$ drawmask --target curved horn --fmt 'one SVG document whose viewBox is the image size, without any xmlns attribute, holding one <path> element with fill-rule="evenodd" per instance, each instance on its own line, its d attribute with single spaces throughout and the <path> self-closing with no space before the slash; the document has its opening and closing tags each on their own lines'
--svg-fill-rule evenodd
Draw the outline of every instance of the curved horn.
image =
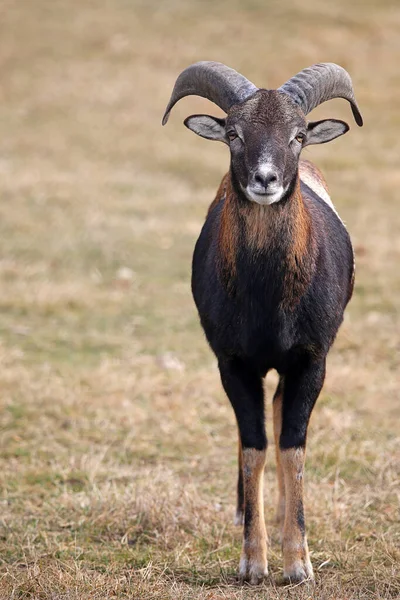
<svg viewBox="0 0 400 600">
<path fill-rule="evenodd" d="M 320 104 L 328 100 L 336 98 L 344 98 L 350 102 L 354 118 L 359 127 L 363 125 L 363 120 L 358 107 L 354 94 L 351 78 L 347 71 L 338 65 L 333 63 L 320 63 L 304 69 L 297 74 L 280 87 L 279 91 L 286 93 L 299 105 L 305 114 L 307 114 Z"/>
<path fill-rule="evenodd" d="M 221 63 L 209 61 L 202 61 L 194 64 L 185 69 L 179 76 L 176 81 L 171 97 L 166 109 L 162 122 L 163 126 L 167 123 L 170 112 L 175 104 L 182 98 L 189 95 L 197 95 L 209 99 L 226 112 L 235 104 L 242 102 L 255 93 L 259 89 L 243 76 L 233 69 L 226 66 Z"/>
</svg>

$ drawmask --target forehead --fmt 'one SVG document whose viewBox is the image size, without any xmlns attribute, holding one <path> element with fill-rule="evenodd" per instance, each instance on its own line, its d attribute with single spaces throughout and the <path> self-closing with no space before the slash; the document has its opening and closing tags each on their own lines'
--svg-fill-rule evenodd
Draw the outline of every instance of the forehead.
<svg viewBox="0 0 400 600">
<path fill-rule="evenodd" d="M 233 106 L 228 116 L 228 122 L 235 124 L 240 123 L 244 127 L 247 123 L 251 126 L 258 125 L 270 126 L 276 124 L 282 126 L 286 125 L 291 126 L 305 124 L 306 120 L 304 115 L 300 109 L 288 95 L 276 90 L 258 90 L 250 99 L 238 105 Z"/>
</svg>

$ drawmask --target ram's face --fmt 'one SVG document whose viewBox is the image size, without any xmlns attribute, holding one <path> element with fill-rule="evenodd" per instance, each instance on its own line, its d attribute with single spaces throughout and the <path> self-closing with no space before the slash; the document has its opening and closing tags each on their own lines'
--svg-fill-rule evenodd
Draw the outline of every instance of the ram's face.
<svg viewBox="0 0 400 600">
<path fill-rule="evenodd" d="M 210 139 L 221 141 L 229 146 L 231 154 L 231 175 L 236 188 L 241 190 L 248 200 L 264 205 L 268 205 L 278 202 L 288 193 L 296 180 L 300 152 L 305 145 L 329 142 L 349 130 L 348 125 L 342 121 L 330 119 L 307 123 L 304 114 L 291 97 L 284 93 L 276 90 L 259 90 L 246 101 L 232 106 L 226 119 L 220 119 L 206 115 L 192 115 L 185 120 L 185 125 L 200 136 Z"/>
<path fill-rule="evenodd" d="M 262 204 L 272 204 L 281 200 L 289 189 L 296 176 L 299 157 L 307 132 L 307 125 L 304 115 L 289 96 L 275 90 L 259 90 L 248 100 L 231 108 L 226 119 L 218 119 L 204 115 L 195 115 L 186 119 L 185 124 L 196 133 L 206 138 L 223 141 L 230 147 L 231 157 L 231 171 L 234 182 L 242 191 L 248 200 Z"/>
<path fill-rule="evenodd" d="M 238 185 L 249 200 L 262 204 L 272 204 L 281 200 L 288 191 L 296 176 L 300 153 L 307 136 L 307 125 L 304 115 L 287 95 L 274 91 L 260 90 L 250 100 L 233 108 L 226 119 L 225 130 L 231 153 L 231 169 Z"/>
</svg>

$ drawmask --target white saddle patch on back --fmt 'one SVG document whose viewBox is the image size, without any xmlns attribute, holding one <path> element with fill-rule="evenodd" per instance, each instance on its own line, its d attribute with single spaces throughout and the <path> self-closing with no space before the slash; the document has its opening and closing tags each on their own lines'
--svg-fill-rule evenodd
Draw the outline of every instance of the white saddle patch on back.
<svg viewBox="0 0 400 600">
<path fill-rule="evenodd" d="M 300 180 L 319 196 L 322 200 L 326 202 L 335 213 L 338 217 L 342 224 L 346 227 L 345 223 L 343 221 L 339 215 L 325 187 L 317 180 L 305 169 L 303 170 L 300 162 Z M 352 277 L 354 282 L 355 270 L 356 267 L 355 262 L 355 257 L 353 251 L 353 272 Z"/>
<path fill-rule="evenodd" d="M 300 177 L 301 181 L 305 184 L 321 198 L 322 200 L 326 202 L 339 218 L 343 222 L 338 213 L 327 191 L 323 185 L 319 181 L 312 177 L 308 171 L 300 169 Z"/>
</svg>

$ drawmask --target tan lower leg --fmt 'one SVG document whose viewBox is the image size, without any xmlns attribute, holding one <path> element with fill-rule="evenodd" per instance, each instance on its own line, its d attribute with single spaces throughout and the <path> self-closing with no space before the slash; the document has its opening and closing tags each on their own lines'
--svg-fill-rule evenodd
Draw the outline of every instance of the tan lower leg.
<svg viewBox="0 0 400 600">
<path fill-rule="evenodd" d="M 241 440 L 239 433 L 238 444 L 238 471 L 237 494 L 237 499 L 235 520 L 234 521 L 235 525 L 243 525 L 244 521 L 244 494 L 243 471 L 243 457 Z"/>
<path fill-rule="evenodd" d="M 304 464 L 305 454 L 303 448 L 292 449 L 284 450 L 280 452 L 281 463 L 284 475 L 284 481 L 286 497 L 285 519 L 284 523 L 282 543 L 284 562 L 284 577 L 293 581 L 299 581 L 313 577 L 313 572 L 310 560 L 305 530 L 303 502 L 303 484 Z"/>
<path fill-rule="evenodd" d="M 243 469 L 245 504 L 244 535 L 242 552 L 239 569 L 241 579 L 248 579 L 253 584 L 259 583 L 268 572 L 267 565 L 267 537 L 264 518 L 263 479 L 266 454 L 265 450 L 260 451 L 255 449 L 243 449 Z"/>
<path fill-rule="evenodd" d="M 274 430 L 275 450 L 277 474 L 279 496 L 276 517 L 277 522 L 280 527 L 283 528 L 285 516 L 285 493 L 284 478 L 281 460 L 279 444 L 282 422 L 282 391 L 280 385 L 273 399 L 273 422 Z"/>
</svg>

